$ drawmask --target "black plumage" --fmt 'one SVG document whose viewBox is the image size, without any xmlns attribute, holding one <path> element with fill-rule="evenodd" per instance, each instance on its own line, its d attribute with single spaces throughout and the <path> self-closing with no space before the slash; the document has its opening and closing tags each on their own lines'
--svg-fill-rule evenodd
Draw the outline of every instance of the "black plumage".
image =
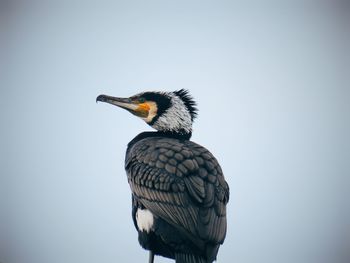
<svg viewBox="0 0 350 263">
<path fill-rule="evenodd" d="M 147 234 L 140 231 L 140 241 L 142 246 L 147 249 L 152 249 L 155 253 L 166 257 L 175 258 L 185 254 L 193 254 L 205 258 L 209 263 L 215 259 L 219 245 L 224 241 L 226 230 L 226 210 L 225 206 L 229 197 L 229 190 L 223 176 L 222 171 L 215 157 L 205 148 L 191 141 L 172 138 L 162 137 L 156 132 L 139 136 L 129 144 L 126 156 L 125 167 L 132 192 L 134 211 L 137 207 L 149 209 L 157 218 L 155 222 L 155 233 Z M 152 242 L 147 242 L 149 238 Z M 133 217 L 136 220 L 134 212 Z"/>
<path fill-rule="evenodd" d="M 213 155 L 205 148 L 189 140 L 192 133 L 186 127 L 179 127 L 180 133 L 175 130 L 170 131 L 144 132 L 135 137 L 128 145 L 125 161 L 125 167 L 129 184 L 132 192 L 132 217 L 139 234 L 139 242 L 143 248 L 151 251 L 151 261 L 153 261 L 153 254 L 175 259 L 177 263 L 209 263 L 215 260 L 220 246 L 224 241 L 227 227 L 226 212 L 226 205 L 229 199 L 229 188 L 224 178 L 220 165 Z M 157 115 L 157 120 L 170 109 L 172 101 L 170 96 L 162 100 L 163 93 L 144 93 L 142 97 L 149 101 L 161 100 L 161 115 Z M 186 91 L 176 91 L 174 96 L 181 99 L 192 122 L 196 114 L 195 104 Z M 137 214 L 141 211 L 150 211 L 153 217 L 150 229 L 140 229 Z M 142 96 L 131 97 L 132 101 L 138 100 Z M 153 125 L 154 120 L 150 120 L 148 124 Z M 189 132 L 183 134 L 184 128 Z"/>
</svg>

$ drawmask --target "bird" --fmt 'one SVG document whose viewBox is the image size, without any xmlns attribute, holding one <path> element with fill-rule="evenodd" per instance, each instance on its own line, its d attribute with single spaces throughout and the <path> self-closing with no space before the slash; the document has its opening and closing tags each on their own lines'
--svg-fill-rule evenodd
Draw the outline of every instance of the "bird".
<svg viewBox="0 0 350 263">
<path fill-rule="evenodd" d="M 173 259 L 178 263 L 211 263 L 216 260 L 219 248 L 224 242 L 227 229 L 226 207 L 229 200 L 229 186 L 225 180 L 222 170 L 217 160 L 209 150 L 191 140 L 193 120 L 198 116 L 197 104 L 187 89 L 181 89 L 173 92 L 157 91 L 148 91 L 139 93 L 128 98 L 122 98 L 105 95 L 100 95 L 96 98 L 96 102 L 104 102 L 117 106 L 130 112 L 143 120 L 155 130 L 140 133 L 128 143 L 125 159 L 125 168 L 132 195 L 131 199 L 133 224 L 138 232 L 138 239 L 140 246 L 149 251 L 149 263 L 153 263 L 155 255 Z"/>
</svg>

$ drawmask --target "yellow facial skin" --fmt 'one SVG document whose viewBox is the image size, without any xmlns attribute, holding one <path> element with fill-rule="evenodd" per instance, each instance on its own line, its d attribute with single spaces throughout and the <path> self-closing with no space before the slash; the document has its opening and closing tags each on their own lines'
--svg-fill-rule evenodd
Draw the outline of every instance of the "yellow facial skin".
<svg viewBox="0 0 350 263">
<path fill-rule="evenodd" d="M 146 103 L 142 103 L 138 105 L 138 109 L 136 110 L 141 111 L 147 111 L 147 113 L 150 109 L 150 107 L 148 103 L 149 102 L 144 102 Z"/>
<path fill-rule="evenodd" d="M 156 116 L 157 112 L 157 105 L 155 102 L 151 101 L 146 101 L 146 102 L 138 104 L 138 108 L 135 111 L 135 113 L 145 121 L 148 123 L 152 121 L 152 119 Z"/>
</svg>

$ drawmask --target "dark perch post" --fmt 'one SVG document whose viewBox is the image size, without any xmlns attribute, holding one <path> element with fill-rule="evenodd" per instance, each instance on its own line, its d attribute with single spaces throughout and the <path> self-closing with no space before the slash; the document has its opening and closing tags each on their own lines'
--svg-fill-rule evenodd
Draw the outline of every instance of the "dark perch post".
<svg viewBox="0 0 350 263">
<path fill-rule="evenodd" d="M 149 263 L 154 263 L 154 254 L 152 250 L 150 250 L 149 255 Z"/>
</svg>

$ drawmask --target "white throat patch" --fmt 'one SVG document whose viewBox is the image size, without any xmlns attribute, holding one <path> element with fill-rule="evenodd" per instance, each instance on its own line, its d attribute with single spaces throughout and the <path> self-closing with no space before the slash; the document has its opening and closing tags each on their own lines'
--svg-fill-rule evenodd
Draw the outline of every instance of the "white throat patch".
<svg viewBox="0 0 350 263">
<path fill-rule="evenodd" d="M 146 231 L 148 234 L 152 228 L 154 223 L 154 219 L 153 215 L 149 210 L 145 209 L 141 210 L 143 209 L 138 208 L 136 214 L 136 219 L 137 225 L 140 231 Z"/>
<path fill-rule="evenodd" d="M 157 130 L 162 131 L 176 131 L 183 130 L 189 134 L 192 130 L 192 122 L 191 115 L 184 103 L 179 97 L 174 94 L 168 94 L 171 98 L 171 103 L 172 103 L 171 107 L 164 112 L 152 126 Z"/>
</svg>

